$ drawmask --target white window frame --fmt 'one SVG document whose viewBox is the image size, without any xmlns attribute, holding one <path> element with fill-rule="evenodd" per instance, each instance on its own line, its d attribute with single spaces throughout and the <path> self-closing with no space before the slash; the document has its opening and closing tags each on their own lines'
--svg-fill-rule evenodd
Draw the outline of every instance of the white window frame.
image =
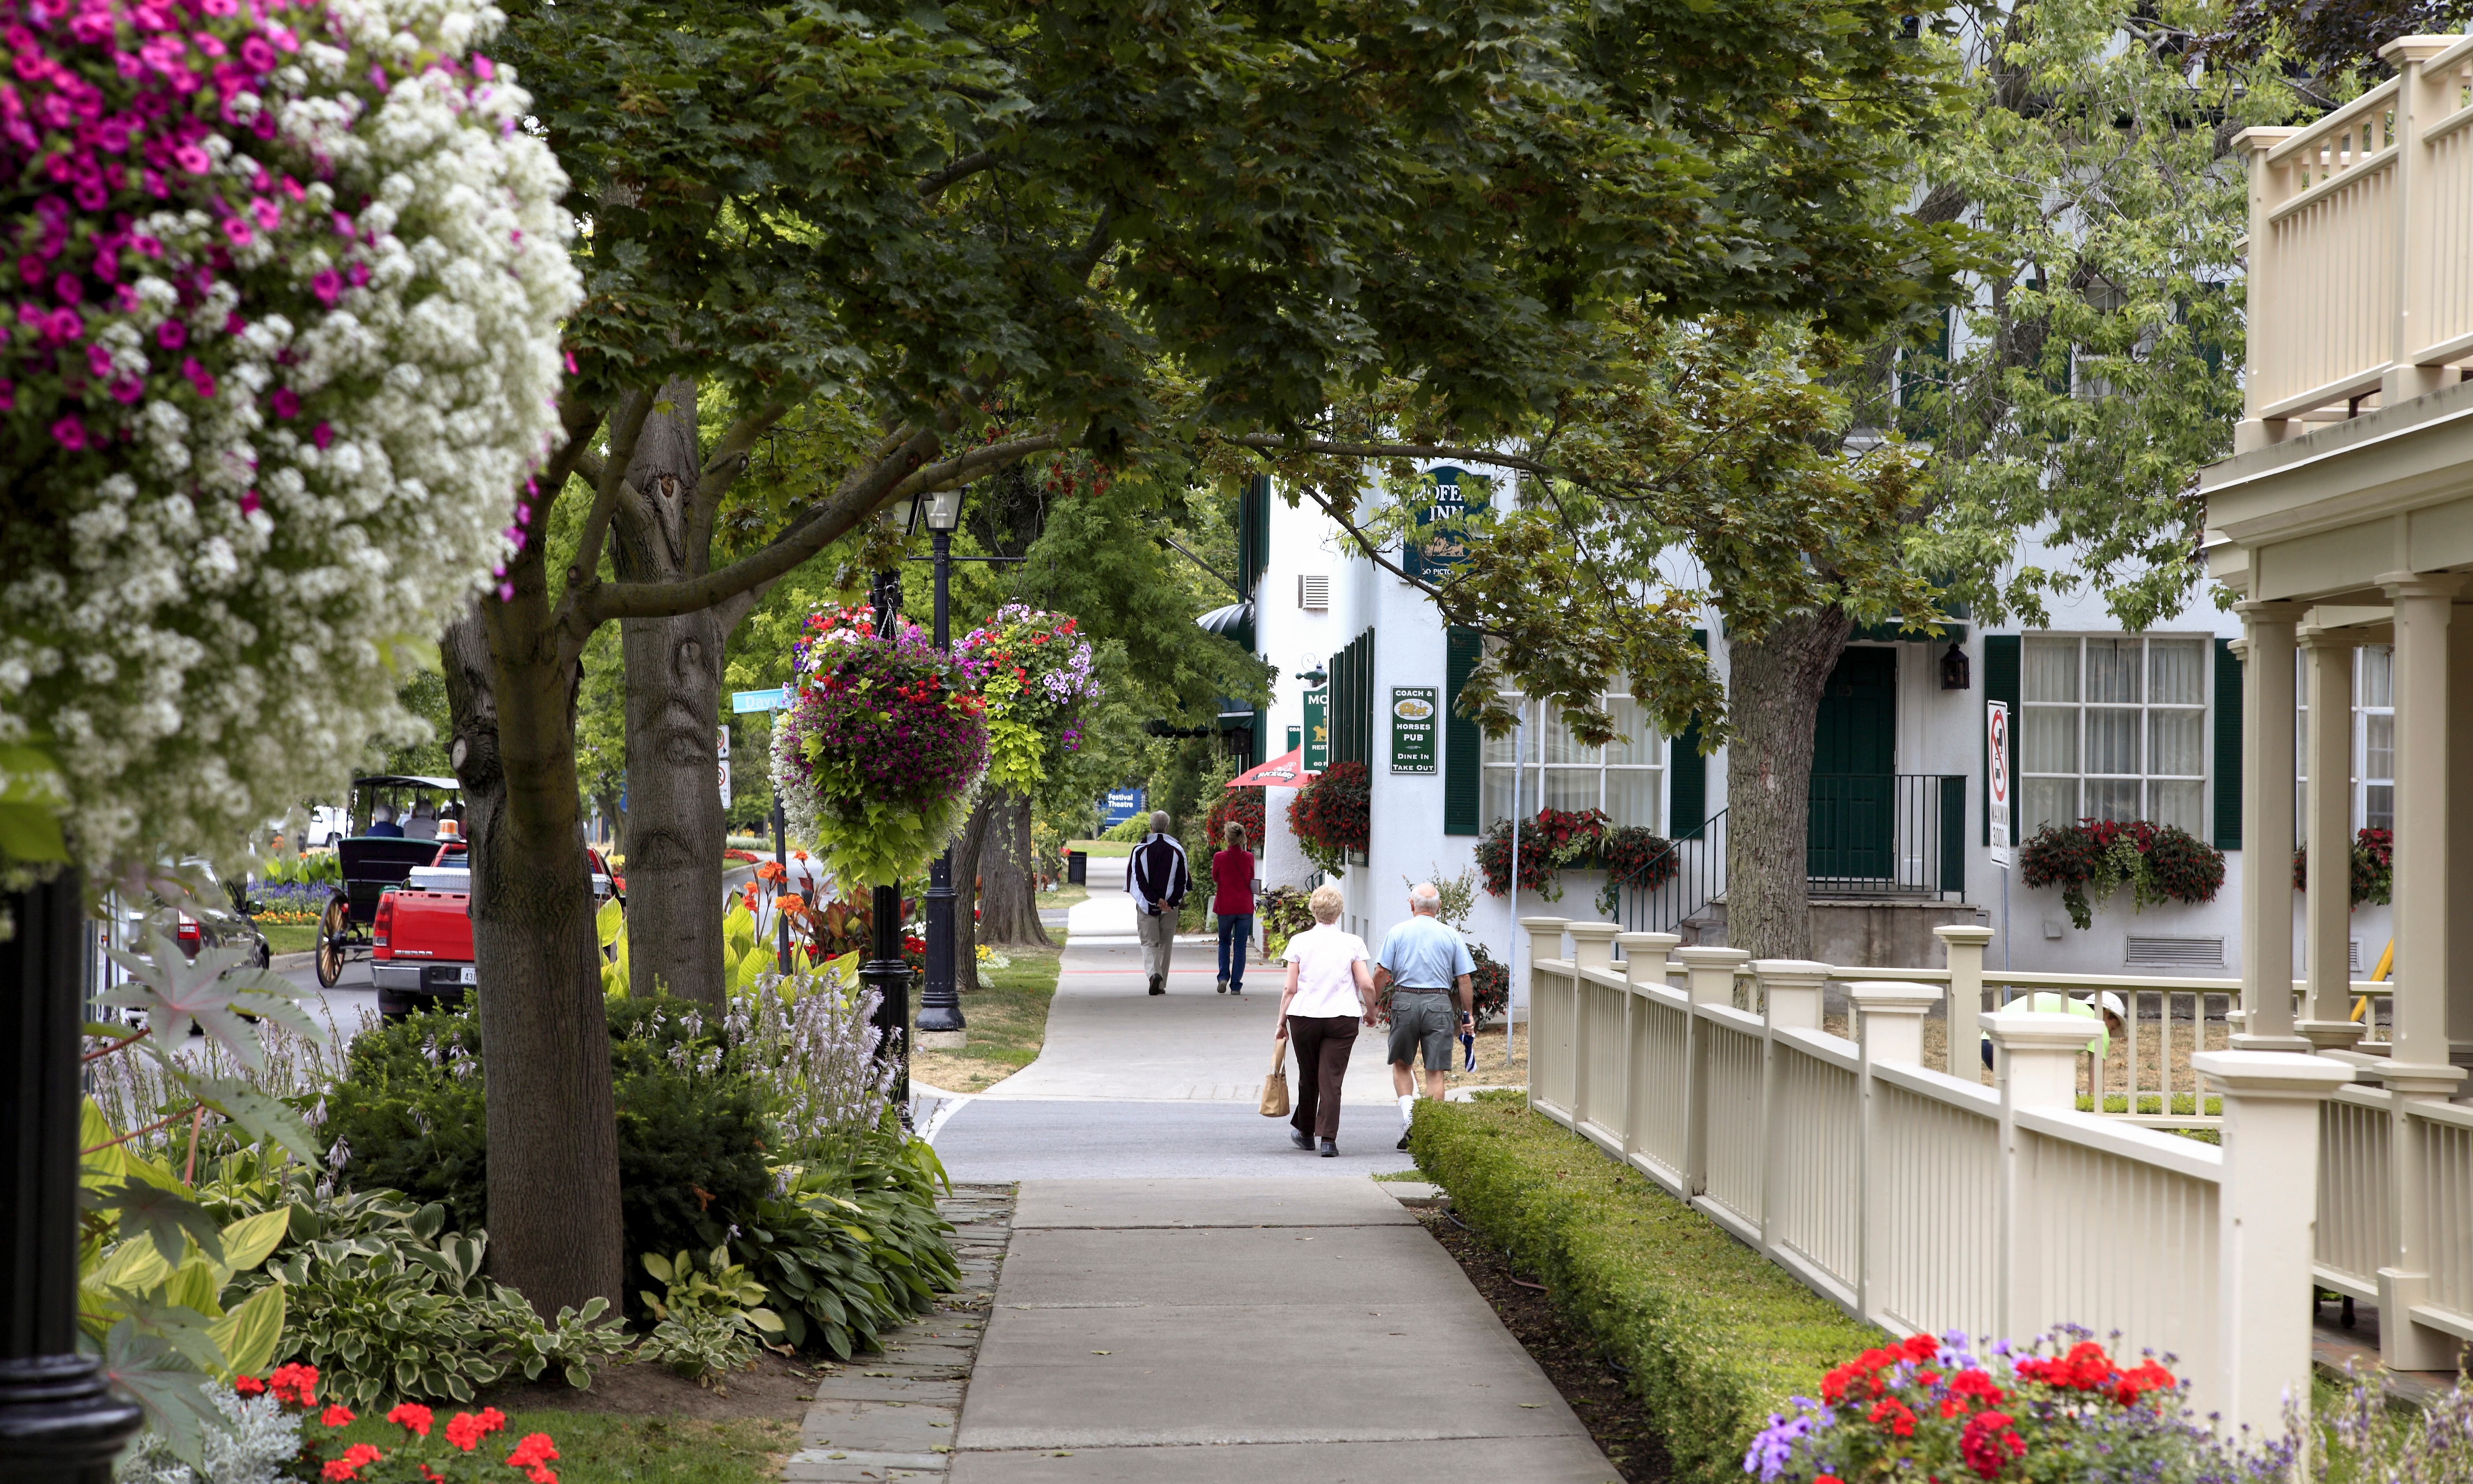
<svg viewBox="0 0 2473 1484">
<path fill-rule="evenodd" d="M 2202 838 L 2208 802 L 2212 798 L 2213 690 L 2202 668 L 2197 704 L 2154 702 L 2151 643 L 2162 641 L 2198 644 L 2202 666 L 2213 654 L 2213 634 L 2178 633 L 2144 634 L 2094 632 L 2030 631 L 2022 635 L 2018 777 L 2022 806 L 2033 781 L 2075 779 L 2075 806 L 2068 819 L 2049 822 L 2065 825 L 2090 816 L 2089 781 L 2138 781 L 2138 819 L 2155 822 L 2154 783 L 2197 783 L 2197 818 L 2184 826 Z M 2087 644 L 2091 642 L 2135 643 L 2139 649 L 2140 699 L 2132 704 L 2088 701 Z M 2091 773 L 2087 715 L 2097 711 L 2136 711 L 2140 772 L 2133 774 Z M 2077 766 L 2074 773 L 2026 771 L 2026 737 L 2029 719 L 2036 710 L 2075 711 L 2075 756 Z M 2027 657 L 2032 645 L 2060 641 L 2075 643 L 2078 655 L 2075 702 L 2038 702 L 2027 696 L 2028 679 L 2033 669 Z M 2199 728 L 2198 774 L 2153 773 L 2152 714 L 2158 712 L 2196 713 Z M 2041 822 L 2027 817 L 2022 809 L 2021 829 L 2031 835 Z"/>
<path fill-rule="evenodd" d="M 2385 823 L 2374 827 L 2393 829 L 2394 778 L 2370 773 L 2370 733 L 2376 721 L 2385 720 L 2389 726 L 2390 771 L 2393 757 L 2392 645 L 2354 645 L 2349 672 L 2351 778 L 2347 780 L 2348 815 L 2352 831 L 2373 826 L 2372 790 L 2386 790 Z M 2296 835 L 2306 841 L 2308 826 L 2308 692 L 2305 656 L 2297 657 L 2296 706 Z M 2381 657 L 2389 667 L 2386 705 L 2371 705 L 2371 658 L 2373 653 Z"/>
<path fill-rule="evenodd" d="M 1606 749 L 1586 750 L 1597 754 L 1595 763 L 1545 760 L 1562 727 L 1557 717 L 1538 715 L 1543 707 L 1527 706 L 1523 696 L 1506 691 L 1501 698 L 1512 706 L 1525 708 L 1525 724 L 1519 731 L 1521 753 L 1518 799 L 1521 818 L 1533 819 L 1544 804 L 1545 774 L 1549 771 L 1568 777 L 1594 770 L 1599 777 L 1594 804 L 1581 806 L 1604 809 L 1615 825 L 1640 825 L 1661 833 L 1666 812 L 1667 740 L 1656 731 L 1644 712 L 1637 715 L 1643 736 L 1634 736 L 1632 746 L 1645 749 L 1653 761 L 1643 763 L 1618 763 L 1605 761 Z M 1486 828 L 1507 816 L 1503 811 L 1513 796 L 1508 778 L 1515 766 L 1509 754 L 1510 737 L 1486 742 L 1480 778 L 1480 800 Z M 1607 806 L 1607 775 L 1621 773 L 1647 778 L 1648 819 L 1625 820 Z M 1600 704 L 1631 700 L 1629 690 L 1605 692 Z"/>
</svg>

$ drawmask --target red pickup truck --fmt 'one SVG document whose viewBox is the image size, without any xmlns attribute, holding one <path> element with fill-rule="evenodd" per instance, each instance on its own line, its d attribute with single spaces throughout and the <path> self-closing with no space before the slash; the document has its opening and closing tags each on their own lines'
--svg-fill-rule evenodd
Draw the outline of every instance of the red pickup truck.
<svg viewBox="0 0 2473 1484">
<path fill-rule="evenodd" d="M 421 1010 L 459 1005 L 475 980 L 469 900 L 469 872 L 466 841 L 444 841 L 430 866 L 414 868 L 403 884 L 387 890 L 378 900 L 372 924 L 372 973 L 381 1014 L 392 1018 Z M 595 850 L 586 850 L 596 903 L 617 894 L 623 900 L 624 879 L 612 875 Z"/>
</svg>

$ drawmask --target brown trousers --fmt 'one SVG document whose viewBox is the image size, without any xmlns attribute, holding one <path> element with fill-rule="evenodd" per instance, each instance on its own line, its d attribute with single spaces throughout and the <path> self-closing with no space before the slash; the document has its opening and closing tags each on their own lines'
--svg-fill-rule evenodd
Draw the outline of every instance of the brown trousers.
<svg viewBox="0 0 2473 1484">
<path fill-rule="evenodd" d="M 1297 1132 L 1320 1138 L 1335 1138 L 1339 1119 L 1342 1084 L 1361 1020 L 1357 1016 L 1308 1017 L 1288 1016 L 1289 1038 L 1299 1064 L 1291 1122 Z"/>
</svg>

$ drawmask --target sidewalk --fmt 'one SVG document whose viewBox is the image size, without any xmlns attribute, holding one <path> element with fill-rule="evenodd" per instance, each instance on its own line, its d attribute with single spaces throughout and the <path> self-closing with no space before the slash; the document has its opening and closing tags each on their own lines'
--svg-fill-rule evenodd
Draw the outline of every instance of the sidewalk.
<svg viewBox="0 0 2473 1484">
<path fill-rule="evenodd" d="M 1374 1182 L 1303 1177 L 1273 1180 L 1024 1181 L 993 1310 L 964 1400 L 948 1475 L 955 1484 L 1226 1484 L 1274 1479 L 1424 1484 L 1513 1479 L 1540 1484 L 1612 1484 L 1618 1477 L 1566 1404 L 1443 1250 Z"/>
</svg>

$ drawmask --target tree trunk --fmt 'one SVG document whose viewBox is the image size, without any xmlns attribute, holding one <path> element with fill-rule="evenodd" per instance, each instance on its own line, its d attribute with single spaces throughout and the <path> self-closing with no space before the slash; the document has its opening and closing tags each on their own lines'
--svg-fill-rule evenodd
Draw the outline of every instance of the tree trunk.
<svg viewBox="0 0 2473 1484">
<path fill-rule="evenodd" d="M 1808 865 L 1810 783 L 1818 706 L 1830 674 L 1844 649 L 1852 624 L 1842 610 L 1835 608 L 1785 618 L 1761 641 L 1730 644 L 1729 707 L 1735 730 L 1728 746 L 1726 927 L 1728 944 L 1760 958 L 1810 958 L 1811 946 Z"/>
<path fill-rule="evenodd" d="M 1038 916 L 1037 898 L 1032 879 L 1031 804 L 1025 795 L 998 794 L 986 796 L 990 821 L 977 868 L 980 880 L 978 940 L 996 945 L 1051 945 Z"/>
<path fill-rule="evenodd" d="M 721 937 L 726 821 L 718 791 L 718 699 L 728 629 L 721 610 L 709 609 L 672 618 L 621 620 L 629 795 L 627 870 L 630 886 L 630 996 L 648 998 L 663 993 L 697 1002 L 715 1015 L 726 1012 L 728 986 Z M 694 384 L 672 381 L 659 395 L 669 409 L 648 416 L 626 476 L 637 498 L 624 502 L 612 527 L 613 565 L 621 581 L 674 581 L 704 571 L 709 539 L 693 508 L 700 465 Z"/>
<path fill-rule="evenodd" d="M 570 673 L 563 673 L 539 594 L 526 594 L 515 605 L 483 598 L 479 610 L 449 625 L 443 647 L 453 729 L 449 755 L 464 789 L 470 849 L 470 911 L 479 981 L 475 996 L 484 1049 L 487 1131 L 489 1265 L 494 1277 L 518 1289 L 544 1318 L 600 1296 L 617 1308 L 624 1295 L 621 1217 L 612 1086 L 591 884 L 583 850 Z"/>
<path fill-rule="evenodd" d="M 982 793 L 953 848 L 953 874 L 955 940 L 955 978 L 957 993 L 970 993 L 979 990 L 975 949 L 980 938 L 974 914 L 978 899 L 977 879 L 984 859 L 993 794 Z"/>
</svg>

